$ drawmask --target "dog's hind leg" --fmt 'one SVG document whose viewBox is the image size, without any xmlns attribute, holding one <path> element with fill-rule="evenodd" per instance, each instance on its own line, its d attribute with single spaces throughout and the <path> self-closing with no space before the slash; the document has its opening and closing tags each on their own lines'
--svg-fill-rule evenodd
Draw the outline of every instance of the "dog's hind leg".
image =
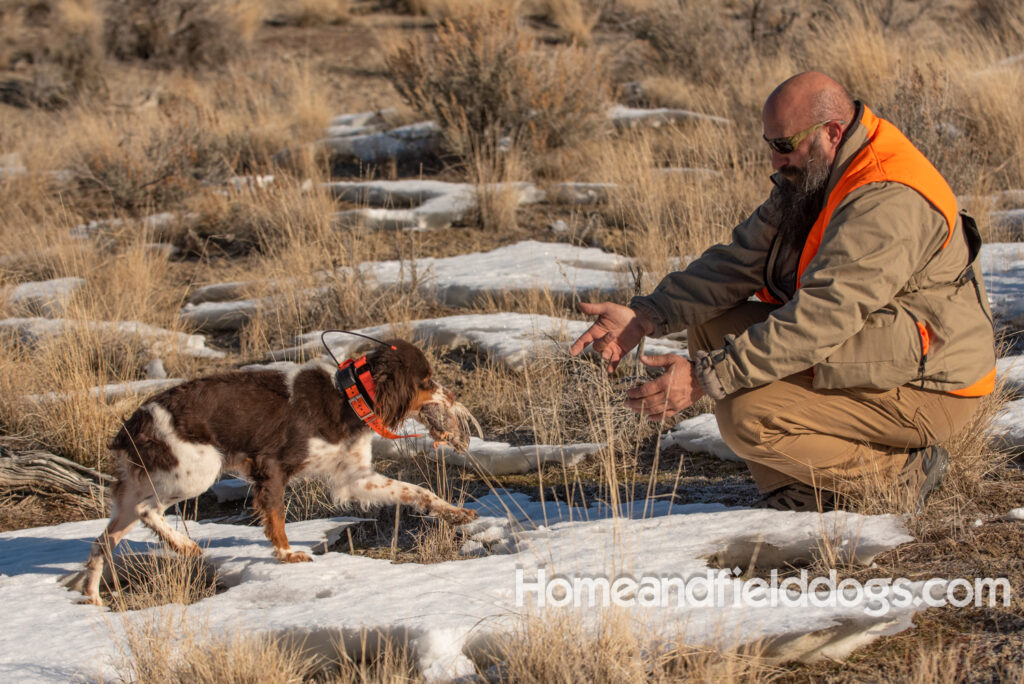
<svg viewBox="0 0 1024 684">
<path fill-rule="evenodd" d="M 118 544 L 139 519 L 134 500 L 113 503 L 112 517 L 103 533 L 92 543 L 90 555 L 86 564 L 86 580 L 83 592 L 88 603 L 99 606 L 103 605 L 99 592 L 99 588 L 106 559 L 111 559 L 115 548 Z"/>
<path fill-rule="evenodd" d="M 370 503 L 400 503 L 414 506 L 451 524 L 458 525 L 467 523 L 478 517 L 476 511 L 452 505 L 422 487 L 384 477 L 378 473 L 372 472 L 358 478 L 350 491 L 356 499 Z"/>
</svg>

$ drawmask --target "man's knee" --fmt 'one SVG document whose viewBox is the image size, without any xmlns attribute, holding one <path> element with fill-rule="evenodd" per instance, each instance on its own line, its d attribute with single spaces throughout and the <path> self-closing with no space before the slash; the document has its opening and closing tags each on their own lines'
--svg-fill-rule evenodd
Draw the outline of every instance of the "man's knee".
<svg viewBox="0 0 1024 684">
<path fill-rule="evenodd" d="M 757 398 L 758 390 L 742 390 L 716 402 L 715 415 L 723 440 L 739 456 L 745 458 L 753 453 L 763 442 L 763 420 L 766 416 L 765 404 Z"/>
</svg>

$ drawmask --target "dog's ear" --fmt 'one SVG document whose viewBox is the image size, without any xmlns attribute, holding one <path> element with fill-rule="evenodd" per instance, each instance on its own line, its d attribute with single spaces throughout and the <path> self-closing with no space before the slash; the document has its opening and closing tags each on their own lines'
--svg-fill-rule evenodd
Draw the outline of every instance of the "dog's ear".
<svg viewBox="0 0 1024 684">
<path fill-rule="evenodd" d="M 388 427 L 393 429 L 398 427 L 407 415 L 417 394 L 417 385 L 424 376 L 429 375 L 429 367 L 421 352 L 411 344 L 400 340 L 393 340 L 388 346 L 381 349 L 367 362 L 371 364 L 371 373 L 377 386 L 376 400 L 374 409 L 377 414 Z"/>
</svg>

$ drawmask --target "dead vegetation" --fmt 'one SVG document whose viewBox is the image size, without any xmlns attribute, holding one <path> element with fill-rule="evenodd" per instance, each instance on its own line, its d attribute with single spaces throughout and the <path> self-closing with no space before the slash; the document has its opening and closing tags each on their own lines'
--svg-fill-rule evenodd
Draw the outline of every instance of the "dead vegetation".
<svg viewBox="0 0 1024 684">
<path fill-rule="evenodd" d="M 760 105 L 770 86 L 802 68 L 822 67 L 908 133 L 979 214 L 987 238 L 1007 236 L 987 220 L 985 194 L 1024 186 L 1024 115 L 1019 104 L 1024 9 L 1018 0 L 894 3 L 889 1 L 681 3 L 668 0 L 540 0 L 505 4 L 464 0 L 234 2 L 19 0 L 0 4 L 0 155 L 15 154 L 25 172 L 0 176 L 0 287 L 64 276 L 86 277 L 65 315 L 72 320 L 135 320 L 186 333 L 177 312 L 197 286 L 247 280 L 246 297 L 280 296 L 281 306 L 261 310 L 240 333 L 210 339 L 230 355 L 219 361 L 162 353 L 169 376 L 190 377 L 251 361 L 309 329 L 404 322 L 453 312 L 410 287 L 376 290 L 350 270 L 363 261 L 452 255 L 524 239 L 562 239 L 637 257 L 645 290 L 684 259 L 717 242 L 765 196 L 768 167 L 760 135 Z M 601 442 L 610 446 L 582 466 L 494 479 L 427 459 L 382 463 L 382 469 L 454 499 L 477 497 L 498 486 L 568 500 L 630 501 L 654 494 L 682 502 L 749 503 L 755 492 L 740 467 L 656 448 L 655 428 L 635 419 L 618 401 L 630 378 L 608 376 L 594 363 L 540 355 L 515 372 L 460 349 L 430 349 L 437 374 L 479 418 L 488 436 L 517 444 Z M 854 654 L 847 663 L 803 667 L 768 665 L 758 653 L 650 647 L 653 637 L 615 620 L 590 631 L 567 619 L 521 624 L 480 666 L 482 677 L 502 681 L 609 679 L 622 681 L 858 679 L 969 680 L 975 670 L 1020 677 L 1019 659 L 984 656 L 1018 624 L 1006 613 L 957 614 L 933 609 L 919 619 L 917 628 Z M 450 155 L 436 177 L 476 184 L 480 207 L 464 224 L 435 234 L 367 234 L 335 225 L 336 202 L 321 188 L 328 164 L 313 148 L 333 114 L 389 107 L 402 124 L 428 117 L 443 125 Z M 0 430 L 6 443 L 45 448 L 90 466 L 105 468 L 105 443 L 142 397 L 100 402 L 87 394 L 88 387 L 143 378 L 153 350 L 91 333 L 69 333 L 32 348 L 5 338 L 0 369 Z M 953 470 L 922 513 L 909 522 L 919 541 L 880 558 L 875 573 L 925 576 L 1010 567 L 1021 589 L 1017 531 L 996 517 L 1024 501 L 1022 478 L 985 437 L 1001 394 L 950 445 Z M 158 649 L 171 623 L 152 623 L 130 635 L 123 678 L 141 681 L 299 680 L 317 673 L 321 681 L 412 679 L 416 668 L 400 643 L 353 653 L 327 673 L 295 644 L 268 637 L 216 638 L 199 630 L 176 652 Z M 458 530 L 402 510 L 384 510 L 336 549 L 399 562 L 439 562 L 461 558 Z M 99 515 L 103 505 L 17 491 L 0 498 L 0 528 L 8 529 Z M 137 607 L 195 600 L 192 569 L 150 558 L 124 599 Z M 609 131 L 604 111 L 611 102 L 682 108 L 729 118 L 729 123 L 692 122 L 650 130 Z M 518 181 L 611 183 L 604 201 L 570 207 L 520 207 L 506 185 Z M 571 307 L 542 292 L 479 303 L 475 310 L 571 316 Z M 337 514 L 322 487 L 306 485 L 291 492 L 290 520 Z M 863 513 L 907 511 L 888 486 L 863 497 Z M 360 168 L 361 177 L 391 177 L 398 165 Z M 166 210 L 175 220 L 157 225 L 143 219 Z M 52 392 L 63 396 L 46 405 L 25 398 Z M 841 563 L 841 554 L 823 548 L 819 562 Z M 100 222 L 83 237 L 70 231 L 93 219 Z M 564 238 L 547 228 L 557 219 L 568 226 Z M 3 317 L 19 314 L 0 298 Z"/>
</svg>

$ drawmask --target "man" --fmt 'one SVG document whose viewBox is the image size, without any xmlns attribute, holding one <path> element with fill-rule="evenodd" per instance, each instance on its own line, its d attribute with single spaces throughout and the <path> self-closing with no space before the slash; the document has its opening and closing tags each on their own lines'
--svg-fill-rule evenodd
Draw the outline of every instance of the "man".
<svg viewBox="0 0 1024 684">
<path fill-rule="evenodd" d="M 657 422 L 666 419 L 706 394 L 716 399 L 715 413 L 724 441 L 747 463 L 763 498 L 759 505 L 785 510 L 823 510 L 835 506 L 836 495 L 864 491 L 870 483 L 909 492 L 919 506 L 945 473 L 949 455 L 938 445 L 964 426 L 979 403 L 994 387 L 995 361 L 992 321 L 976 258 L 980 242 L 973 220 L 957 213 L 956 199 L 945 180 L 897 128 L 851 98 L 842 86 L 821 72 L 806 72 L 788 79 L 773 91 L 763 107 L 763 133 L 772 153 L 774 187 L 768 200 L 733 231 L 731 243 L 710 248 L 684 270 L 667 275 L 650 295 L 632 299 L 628 307 L 612 303 L 580 304 L 580 310 L 598 319 L 570 348 L 575 356 L 589 344 L 609 362 L 609 371 L 646 335 L 658 336 L 686 328 L 693 363 L 673 354 L 643 358 L 645 364 L 666 369 L 661 377 L 631 390 L 625 405 Z"/>
</svg>

